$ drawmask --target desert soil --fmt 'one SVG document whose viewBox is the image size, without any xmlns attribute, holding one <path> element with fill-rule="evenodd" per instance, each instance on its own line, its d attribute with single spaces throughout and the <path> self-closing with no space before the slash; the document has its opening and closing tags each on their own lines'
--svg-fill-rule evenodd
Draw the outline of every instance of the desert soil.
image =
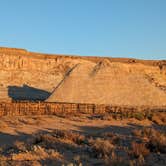
<svg viewBox="0 0 166 166">
<path fill-rule="evenodd" d="M 141 158 L 139 157 L 134 158 L 130 157 L 129 153 L 119 149 L 129 148 L 132 141 L 140 140 L 132 133 L 145 128 L 152 128 L 165 134 L 166 130 L 165 126 L 160 126 L 148 120 L 125 119 L 121 120 L 109 119 L 103 120 L 97 116 L 87 115 L 83 114 L 83 115 L 67 117 L 49 116 L 31 116 L 9 117 L 2 117 L 0 123 L 0 165 L 64 165 L 109 165 L 108 157 L 107 153 L 111 153 L 113 159 L 117 161 L 115 155 L 120 156 L 120 160 L 124 165 L 128 164 L 122 162 L 124 157 L 129 161 L 128 165 L 136 165 L 136 163 L 140 164 L 148 163 L 148 165 L 166 165 L 166 157 L 165 153 L 155 152 L 149 153 Z M 98 153 L 98 149 L 94 143 L 94 139 L 97 143 L 97 145 L 104 143 L 102 148 L 106 147 L 106 150 L 100 149 L 102 151 Z M 110 144 L 106 141 L 111 141 L 111 139 L 118 140 L 111 143 L 111 149 L 115 149 L 115 152 L 110 151 Z M 83 143 L 78 143 L 78 140 L 83 140 Z M 62 135 L 67 132 L 67 136 Z M 76 141 L 75 141 L 76 137 L 80 138 Z M 146 137 L 142 140 L 146 142 Z M 88 142 L 92 142 L 92 147 Z M 107 137 L 103 135 L 112 135 Z"/>
</svg>

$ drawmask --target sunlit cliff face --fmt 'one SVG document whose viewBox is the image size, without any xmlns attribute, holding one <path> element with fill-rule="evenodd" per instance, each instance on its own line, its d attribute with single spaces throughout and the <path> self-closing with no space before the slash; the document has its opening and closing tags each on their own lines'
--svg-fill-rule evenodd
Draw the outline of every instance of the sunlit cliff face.
<svg viewBox="0 0 166 166">
<path fill-rule="evenodd" d="M 46 92 L 46 94 L 53 93 L 47 100 L 53 102 L 55 101 L 72 102 L 105 104 L 132 105 L 163 105 L 166 101 L 166 68 L 165 61 L 147 61 L 123 58 L 110 58 L 88 57 L 54 55 L 52 55 L 28 52 L 28 51 L 22 49 L 0 48 L 0 100 L 10 100 L 12 95 L 9 95 L 9 88 L 15 87 L 19 88 L 27 87 L 31 88 L 33 94 L 39 91 L 34 91 L 34 88 Z M 26 91 L 22 90 L 18 91 L 13 91 L 19 96 L 25 95 Z"/>
</svg>

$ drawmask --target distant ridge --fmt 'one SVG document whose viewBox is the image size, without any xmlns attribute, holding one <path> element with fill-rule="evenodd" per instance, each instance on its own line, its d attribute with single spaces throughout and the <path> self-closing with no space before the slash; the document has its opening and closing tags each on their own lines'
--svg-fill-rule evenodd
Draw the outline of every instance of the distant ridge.
<svg viewBox="0 0 166 166">
<path fill-rule="evenodd" d="M 32 56 L 35 58 L 47 58 L 56 59 L 58 57 L 68 58 L 75 59 L 81 59 L 90 60 L 94 62 L 98 62 L 102 60 L 100 59 L 106 59 L 112 62 L 116 62 L 133 63 L 140 63 L 148 65 L 155 65 L 155 66 L 160 64 L 160 63 L 164 64 L 162 63 L 166 64 L 166 60 L 147 60 L 131 58 L 127 58 L 123 57 L 124 58 L 118 57 L 113 57 L 91 56 L 84 56 L 74 55 L 56 54 L 39 53 L 37 52 L 29 52 L 28 50 L 19 48 L 18 48 L 0 47 L 0 53 L 15 54 L 25 55 Z"/>
</svg>

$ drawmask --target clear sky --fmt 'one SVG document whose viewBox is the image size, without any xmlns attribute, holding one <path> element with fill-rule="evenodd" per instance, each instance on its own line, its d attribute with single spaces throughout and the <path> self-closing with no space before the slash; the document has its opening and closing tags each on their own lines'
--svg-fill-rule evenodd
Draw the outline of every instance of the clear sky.
<svg viewBox="0 0 166 166">
<path fill-rule="evenodd" d="M 131 57 L 149 59 L 166 59 L 166 0 L 0 0 L 0 46 L 25 48 L 31 51 L 50 53 L 72 54 L 81 55 L 124 57 Z"/>
</svg>

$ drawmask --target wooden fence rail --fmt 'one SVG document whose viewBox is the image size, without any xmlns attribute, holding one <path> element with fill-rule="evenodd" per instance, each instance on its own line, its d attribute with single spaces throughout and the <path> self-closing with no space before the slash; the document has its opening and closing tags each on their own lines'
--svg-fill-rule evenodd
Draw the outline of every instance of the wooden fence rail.
<svg viewBox="0 0 166 166">
<path fill-rule="evenodd" d="M 123 114 L 126 113 L 143 111 L 166 112 L 166 106 L 164 107 L 150 107 L 152 108 L 146 107 L 140 107 L 120 106 L 102 105 L 90 104 L 70 103 L 58 103 L 38 102 L 17 102 L 7 103 L 3 102 L 5 103 L 0 103 L 0 116 L 6 116 L 29 115 L 53 115 L 59 113 L 88 113 L 92 114 L 113 113 Z"/>
</svg>

